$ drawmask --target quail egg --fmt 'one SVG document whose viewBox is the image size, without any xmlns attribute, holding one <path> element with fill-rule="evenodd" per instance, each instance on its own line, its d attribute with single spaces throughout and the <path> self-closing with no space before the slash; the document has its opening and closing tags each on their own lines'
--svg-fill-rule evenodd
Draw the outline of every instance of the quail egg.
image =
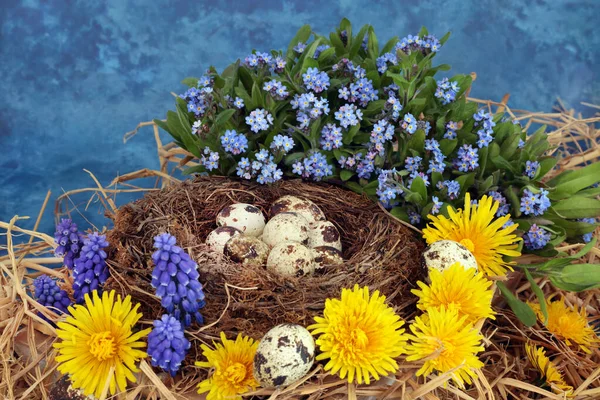
<svg viewBox="0 0 600 400">
<path fill-rule="evenodd" d="M 213 251 L 217 252 L 222 254 L 224 250 L 225 244 L 233 237 L 241 234 L 242 232 L 238 229 L 231 226 L 223 226 L 215 229 L 207 236 L 206 243 Z"/>
<path fill-rule="evenodd" d="M 286 277 L 309 275 L 313 273 L 316 266 L 313 261 L 313 255 L 312 250 L 301 244 L 294 242 L 285 242 L 277 245 L 272 249 L 267 260 L 267 270 Z"/>
<path fill-rule="evenodd" d="M 52 388 L 49 394 L 49 400 L 93 400 L 95 396 L 91 395 L 87 396 L 79 389 L 75 389 L 71 384 L 67 376 L 65 376 L 56 382 Z"/>
<path fill-rule="evenodd" d="M 461 264 L 467 269 L 473 268 L 477 272 L 477 262 L 473 254 L 464 246 L 456 241 L 448 240 L 440 240 L 433 243 L 424 250 L 423 257 L 424 263 L 428 270 L 435 269 L 439 270 L 440 272 L 457 262 Z"/>
<path fill-rule="evenodd" d="M 303 326 L 292 324 L 281 324 L 268 331 L 259 343 L 254 359 L 254 376 L 261 386 L 267 388 L 288 386 L 304 377 L 310 370 L 314 362 L 315 354 L 315 343 L 311 334 Z"/>
<path fill-rule="evenodd" d="M 320 208 L 313 202 L 307 199 L 293 196 L 283 196 L 273 203 L 270 210 L 270 216 L 271 218 L 283 212 L 293 212 L 305 218 L 310 225 L 326 219 L 324 214 Z"/>
<path fill-rule="evenodd" d="M 241 235 L 239 235 L 231 238 L 225 245 L 224 250 L 224 254 L 229 257 L 232 261 L 240 263 L 246 266 L 263 266 L 267 260 L 269 253 L 269 247 L 263 242 L 254 237 Z"/>
<path fill-rule="evenodd" d="M 265 226 L 266 221 L 262 212 L 259 208 L 249 204 L 241 203 L 236 203 L 224 207 L 218 214 L 216 220 L 218 226 L 228 226 L 236 228 L 246 235 L 256 237 L 261 235 Z"/>
<path fill-rule="evenodd" d="M 309 225 L 305 218 L 295 213 L 286 212 L 275 215 L 266 225 L 263 232 L 263 241 L 271 247 L 283 242 L 296 242 L 304 244 L 308 244 L 309 238 Z"/>
<path fill-rule="evenodd" d="M 337 249 L 333 247 L 325 246 L 319 246 L 312 249 L 313 253 L 313 261 L 317 270 L 322 268 L 327 265 L 341 265 L 344 261 L 341 252 Z"/>
<path fill-rule="evenodd" d="M 309 246 L 313 248 L 323 246 L 333 247 L 342 252 L 342 248 L 340 234 L 338 230 L 333 223 L 326 221 L 320 221 L 313 225 L 309 233 Z"/>
</svg>

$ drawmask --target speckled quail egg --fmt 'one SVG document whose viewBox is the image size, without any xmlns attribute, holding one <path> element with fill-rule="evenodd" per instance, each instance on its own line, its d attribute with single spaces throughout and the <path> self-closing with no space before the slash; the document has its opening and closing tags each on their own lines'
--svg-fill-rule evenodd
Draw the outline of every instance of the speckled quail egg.
<svg viewBox="0 0 600 400">
<path fill-rule="evenodd" d="M 218 226 L 230 226 L 238 229 L 246 235 L 256 237 L 261 235 L 265 226 L 266 221 L 262 212 L 259 208 L 249 204 L 241 203 L 236 203 L 224 207 L 218 214 L 216 220 Z"/>
<path fill-rule="evenodd" d="M 232 261 L 240 263 L 246 266 L 261 266 L 265 264 L 269 255 L 269 248 L 265 243 L 254 237 L 242 235 L 231 237 L 231 239 L 225 244 L 224 250 L 224 254 L 229 257 Z"/>
<path fill-rule="evenodd" d="M 271 247 L 273 247 L 282 242 L 297 242 L 307 245 L 309 240 L 309 225 L 305 218 L 295 213 L 284 212 L 286 213 L 280 213 L 269 220 L 264 229 L 262 237 L 264 242 Z"/>
<path fill-rule="evenodd" d="M 315 343 L 311 334 L 303 326 L 292 324 L 281 324 L 268 331 L 259 343 L 254 359 L 254 376 L 261 386 L 265 388 L 288 386 L 304 377 L 310 370 L 313 364 L 315 355 Z"/>
<path fill-rule="evenodd" d="M 456 241 L 448 240 L 440 240 L 433 243 L 424 250 L 423 257 L 424 263 L 428 270 L 435 269 L 442 271 L 457 262 L 461 264 L 467 269 L 472 268 L 477 272 L 477 262 L 473 254 L 464 246 Z"/>
<path fill-rule="evenodd" d="M 274 202 L 271 207 L 269 213 L 271 218 L 283 212 L 291 212 L 296 213 L 305 218 L 310 225 L 326 219 L 324 214 L 320 208 L 313 202 L 307 199 L 291 196 L 283 196 Z"/>
<path fill-rule="evenodd" d="M 325 246 L 319 246 L 312 249 L 313 253 L 313 261 L 317 270 L 322 268 L 327 265 L 341 265 L 344 261 L 341 252 L 337 249 L 333 247 Z"/>
<path fill-rule="evenodd" d="M 274 273 L 287 277 L 309 275 L 313 273 L 316 266 L 313 261 L 313 253 L 309 248 L 299 243 L 293 242 L 287 242 L 279 244 L 272 249 L 267 260 L 267 270 Z"/>
<path fill-rule="evenodd" d="M 96 398 L 92 395 L 87 396 L 79 389 L 73 388 L 67 376 L 65 376 L 56 382 L 52 388 L 49 394 L 49 400 L 93 400 Z"/>
<path fill-rule="evenodd" d="M 313 248 L 323 246 L 333 247 L 342 252 L 342 248 L 340 234 L 338 230 L 333 223 L 326 221 L 320 221 L 313 225 L 309 233 L 309 247 Z"/>
<path fill-rule="evenodd" d="M 223 226 L 215 229 L 207 236 L 206 243 L 213 251 L 217 252 L 222 254 L 224 250 L 225 244 L 233 237 L 241 234 L 242 233 L 239 229 L 229 226 Z"/>
</svg>

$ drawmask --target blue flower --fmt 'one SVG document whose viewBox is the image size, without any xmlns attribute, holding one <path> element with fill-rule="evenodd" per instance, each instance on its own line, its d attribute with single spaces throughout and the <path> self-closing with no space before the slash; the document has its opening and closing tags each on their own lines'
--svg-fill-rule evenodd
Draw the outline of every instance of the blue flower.
<svg viewBox="0 0 600 400">
<path fill-rule="evenodd" d="M 366 107 L 370 101 L 378 100 L 378 90 L 374 89 L 372 81 L 369 79 L 363 77 L 361 78 L 357 78 L 356 82 L 350 84 L 349 89 L 350 95 L 347 100 L 351 103 L 355 103 L 358 102 L 361 107 Z"/>
<path fill-rule="evenodd" d="M 439 198 L 436 196 L 432 196 L 433 206 L 432 204 L 431 214 L 434 215 L 438 214 L 443 203 L 444 202 L 439 201 Z"/>
<path fill-rule="evenodd" d="M 148 345 L 147 352 L 151 359 L 151 364 L 156 367 L 159 367 L 171 374 L 171 376 L 175 376 L 181 365 L 188 351 L 191 346 L 189 341 L 185 338 L 183 329 L 181 323 L 177 319 L 170 315 L 164 314 L 161 319 L 153 321 L 154 327 L 148 336 Z"/>
<path fill-rule="evenodd" d="M 192 134 L 198 134 L 201 132 L 203 125 L 201 120 L 196 120 L 192 125 Z"/>
<path fill-rule="evenodd" d="M 294 146 L 294 140 L 290 137 L 279 134 L 274 137 L 270 147 L 272 149 L 275 151 L 279 151 L 283 154 L 287 154 Z"/>
<path fill-rule="evenodd" d="M 107 254 L 103 249 L 109 245 L 105 235 L 101 235 L 97 232 L 93 232 L 84 239 L 79 258 L 74 261 L 73 278 L 74 278 L 73 289 L 73 295 L 77 303 L 81 303 L 84 299 L 85 294 L 91 293 L 95 290 L 101 291 L 101 286 L 105 283 L 109 276 L 109 270 L 106 262 Z"/>
<path fill-rule="evenodd" d="M 401 127 L 405 130 L 411 135 L 415 133 L 417 129 L 417 122 L 415 118 L 412 114 L 409 113 L 405 114 L 405 115 L 401 124 Z"/>
<path fill-rule="evenodd" d="M 156 296 L 161 299 L 161 304 L 173 317 L 182 322 L 184 327 L 190 326 L 193 318 L 199 324 L 203 324 L 203 318 L 198 309 L 205 307 L 205 298 L 202 285 L 198 280 L 199 276 L 197 265 L 183 249 L 176 245 L 176 238 L 168 233 L 163 233 L 154 238 L 154 246 L 157 250 L 151 255 L 155 266 L 152 272 L 152 287 L 156 289 Z"/>
<path fill-rule="evenodd" d="M 472 115 L 475 121 L 475 126 L 480 128 L 477 133 L 479 138 L 477 142 L 479 148 L 487 147 L 492 142 L 493 138 L 493 127 L 496 125 L 491 114 L 486 112 L 485 109 L 481 109 L 476 113 Z"/>
<path fill-rule="evenodd" d="M 239 134 L 233 130 L 227 130 L 221 138 L 221 143 L 225 151 L 230 153 L 234 155 L 238 155 L 246 151 L 248 147 L 248 141 L 245 135 Z"/>
<path fill-rule="evenodd" d="M 445 181 L 439 181 L 437 187 L 438 185 L 438 189 L 442 189 L 445 188 L 447 189 L 447 194 L 449 199 L 452 200 L 456 199 L 459 195 L 461 190 L 460 185 L 457 181 L 453 180 L 447 180 Z"/>
<path fill-rule="evenodd" d="M 190 88 L 183 94 L 178 96 L 187 102 L 187 110 L 194 113 L 198 117 L 202 117 L 204 114 L 209 104 L 212 100 L 212 87 L 208 86 L 206 87 L 202 87 L 199 89 L 194 87 Z"/>
<path fill-rule="evenodd" d="M 427 54 L 431 52 L 437 52 L 442 46 L 438 39 L 433 35 L 426 35 L 422 38 L 415 36 L 409 35 L 401 39 L 396 45 L 396 50 L 409 54 L 414 51 L 418 51 L 424 53 L 422 54 Z"/>
<path fill-rule="evenodd" d="M 356 170 L 359 178 L 368 179 L 372 176 L 371 175 L 375 170 L 375 159 L 378 153 L 374 151 L 370 150 L 366 155 L 364 159 L 359 159 L 356 168 Z"/>
<path fill-rule="evenodd" d="M 546 231 L 543 227 L 539 227 L 534 223 L 529 230 L 524 236 L 524 244 L 527 249 L 532 250 L 538 250 L 543 248 L 550 241 L 551 237 L 550 233 Z"/>
<path fill-rule="evenodd" d="M 359 124 L 362 119 L 362 111 L 358 109 L 355 105 L 351 104 L 347 104 L 342 106 L 341 106 L 339 110 L 334 114 L 336 118 L 344 128 L 348 128 L 350 126 L 354 126 Z"/>
<path fill-rule="evenodd" d="M 204 75 L 199 80 L 197 84 L 199 88 L 210 87 L 212 86 L 213 82 L 210 76 Z"/>
<path fill-rule="evenodd" d="M 302 54 L 306 48 L 307 46 L 306 44 L 302 42 L 298 42 L 298 44 L 292 48 L 294 49 L 293 50 L 299 54 Z"/>
<path fill-rule="evenodd" d="M 206 147 L 203 152 L 203 155 L 200 161 L 207 171 L 211 171 L 217 169 L 219 166 L 219 162 L 220 156 L 218 152 L 213 152 L 210 148 Z"/>
<path fill-rule="evenodd" d="M 376 59 L 376 65 L 378 70 L 380 74 L 382 74 L 386 72 L 388 68 L 388 63 L 392 65 L 397 65 L 398 61 L 396 55 L 388 52 L 382 55 Z"/>
<path fill-rule="evenodd" d="M 431 131 L 431 126 L 429 121 L 420 120 L 418 121 L 417 122 L 417 129 L 420 129 L 424 131 L 426 135 L 429 134 L 430 129 Z"/>
<path fill-rule="evenodd" d="M 417 213 L 415 211 L 409 210 L 408 212 L 409 220 L 412 225 L 416 225 L 419 224 L 421 220 L 421 216 Z"/>
<path fill-rule="evenodd" d="M 523 148 L 525 146 L 526 142 L 521 139 L 519 139 L 518 148 Z"/>
<path fill-rule="evenodd" d="M 324 72 L 320 72 L 318 69 L 313 67 L 308 69 L 304 75 L 303 73 L 303 79 L 304 85 L 308 90 L 312 90 L 316 93 L 319 93 L 323 91 L 328 89 L 330 82 L 329 76 Z"/>
<path fill-rule="evenodd" d="M 458 123 L 453 121 L 449 121 L 446 125 L 446 131 L 444 135 L 444 138 L 452 140 L 452 139 L 456 139 L 457 135 L 456 131 L 458 128 Z"/>
<path fill-rule="evenodd" d="M 314 54 L 314 58 L 317 59 L 323 51 L 324 51 L 330 48 L 330 46 L 328 45 L 321 45 L 317 47 Z"/>
<path fill-rule="evenodd" d="M 35 299 L 44 306 L 50 308 L 58 314 L 67 313 L 67 309 L 72 303 L 67 294 L 66 291 L 60 289 L 55 280 L 46 275 L 41 275 L 33 281 L 35 292 Z"/>
<path fill-rule="evenodd" d="M 524 174 L 532 180 L 535 176 L 537 172 L 540 165 L 539 162 L 535 161 L 526 161 L 526 168 Z"/>
<path fill-rule="evenodd" d="M 236 97 L 236 98 L 233 104 L 236 108 L 240 109 L 244 107 L 244 102 L 242 98 Z"/>
<path fill-rule="evenodd" d="M 592 240 L 594 232 L 590 232 L 583 235 L 582 238 L 585 243 L 589 243 Z M 584 218 L 579 220 L 580 222 L 584 222 L 590 224 L 596 224 L 596 219 L 594 218 Z"/>
<path fill-rule="evenodd" d="M 293 109 L 297 109 L 297 120 L 300 124 L 299 128 L 302 129 L 308 128 L 311 121 L 317 119 L 323 114 L 327 115 L 330 111 L 327 98 L 317 97 L 311 92 L 300 95 L 296 94 L 290 103 Z"/>
<path fill-rule="evenodd" d="M 283 58 L 279 56 L 272 60 L 270 67 L 271 72 L 277 73 L 278 74 L 282 73 L 285 69 L 286 64 L 286 60 Z"/>
<path fill-rule="evenodd" d="M 74 267 L 74 260 L 79 257 L 80 250 L 83 244 L 83 235 L 79 232 L 76 224 L 70 219 L 61 219 L 61 222 L 56 227 L 54 238 L 55 241 L 58 245 L 55 250 L 55 254 L 60 257 L 63 257 L 64 265 L 71 269 Z"/>
<path fill-rule="evenodd" d="M 320 144 L 324 150 L 331 150 L 336 149 L 342 146 L 342 129 L 336 125 L 331 123 L 324 126 L 321 132 L 321 137 Z"/>
<path fill-rule="evenodd" d="M 273 183 L 281 179 L 284 173 L 279 169 L 274 161 L 274 157 L 269 153 L 267 149 L 262 149 L 258 152 L 254 154 L 255 160 L 251 162 L 248 158 L 241 158 L 237 166 L 237 175 L 248 180 L 255 178 L 259 184 L 266 184 Z M 281 139 L 282 146 L 286 147 L 290 145 L 286 139 Z"/>
<path fill-rule="evenodd" d="M 390 208 L 398 204 L 397 198 L 404 193 L 400 186 L 400 182 L 401 178 L 395 169 L 390 170 L 383 170 L 379 171 L 378 180 L 378 188 L 376 193 L 380 201 L 385 208 Z"/>
<path fill-rule="evenodd" d="M 279 81 L 274 80 L 272 81 L 265 82 L 263 86 L 263 90 L 267 91 L 274 98 L 278 100 L 282 100 L 286 98 L 289 94 L 286 87 Z"/>
<path fill-rule="evenodd" d="M 418 156 L 413 156 L 415 157 L 407 157 L 405 160 L 405 169 L 409 171 L 412 175 L 414 175 L 418 173 L 421 166 L 421 164 L 422 158 Z"/>
<path fill-rule="evenodd" d="M 309 155 L 302 160 L 300 166 L 297 162 L 293 166 L 293 172 L 301 176 L 305 179 L 312 178 L 313 181 L 319 181 L 323 178 L 333 174 L 333 167 L 328 163 L 325 155 L 318 151 L 312 151 Z"/>
<path fill-rule="evenodd" d="M 437 88 L 435 93 L 435 97 L 442 99 L 442 104 L 446 105 L 454 101 L 457 93 L 460 88 L 457 86 L 456 82 L 450 82 L 447 77 L 437 82 Z"/>
<path fill-rule="evenodd" d="M 499 203 L 499 207 L 496 213 L 496 217 L 501 217 L 507 215 L 509 212 L 509 203 L 508 205 L 507 200 L 500 192 L 494 191 L 489 191 L 488 194 L 490 196 L 496 201 Z"/>
<path fill-rule="evenodd" d="M 255 54 L 252 54 L 246 57 L 244 62 L 247 67 L 252 69 L 261 68 L 265 66 L 271 65 L 273 61 L 271 55 L 267 53 L 256 52 Z"/>
<path fill-rule="evenodd" d="M 392 112 L 392 119 L 396 121 L 399 117 L 400 112 L 403 108 L 399 101 L 393 94 L 389 94 L 389 98 L 386 102 L 386 109 L 391 110 Z"/>
<path fill-rule="evenodd" d="M 541 189 L 539 194 L 535 194 L 528 189 L 525 189 L 520 204 L 520 211 L 526 215 L 533 215 L 537 216 L 545 214 L 544 213 L 551 205 L 549 198 L 547 197 L 548 191 Z"/>
<path fill-rule="evenodd" d="M 273 118 L 271 114 L 267 111 L 263 109 L 256 109 L 251 112 L 245 119 L 246 123 L 250 126 L 251 130 L 256 133 L 266 130 L 273 124 Z"/>
<path fill-rule="evenodd" d="M 458 157 L 454 161 L 454 167 L 461 172 L 466 172 L 475 170 L 479 166 L 478 161 L 478 154 L 476 150 L 470 145 L 464 144 L 458 151 Z"/>
</svg>

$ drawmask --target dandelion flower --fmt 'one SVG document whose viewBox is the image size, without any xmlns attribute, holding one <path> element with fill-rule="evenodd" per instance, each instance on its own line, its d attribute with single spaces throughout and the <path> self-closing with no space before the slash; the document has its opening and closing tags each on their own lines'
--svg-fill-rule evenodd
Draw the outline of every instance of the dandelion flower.
<svg viewBox="0 0 600 400">
<path fill-rule="evenodd" d="M 135 363 L 146 357 L 146 353 L 140 349 L 145 347 L 145 342 L 139 341 L 149 333 L 150 328 L 134 333 L 132 329 L 143 314 L 137 312 L 139 303 L 132 307 L 131 297 L 127 295 L 123 301 L 119 295 L 115 302 L 115 291 L 104 293 L 100 299 L 97 290 L 90 294 L 84 294 L 85 305 L 77 305 L 68 308 L 71 315 L 63 322 L 58 322 L 57 335 L 60 341 L 53 346 L 59 351 L 56 360 L 59 364 L 58 369 L 62 374 L 69 375 L 73 387 L 80 389 L 87 395 L 100 396 L 107 380 L 109 380 L 109 390 L 111 395 L 126 389 L 127 381 L 136 382 L 134 373 L 139 371 Z"/>
<path fill-rule="evenodd" d="M 428 218 L 434 223 L 423 230 L 424 239 L 430 244 L 439 240 L 449 239 L 461 243 L 475 256 L 480 271 L 489 276 L 503 276 L 511 269 L 510 263 L 503 261 L 503 256 L 516 257 L 521 255 L 516 243 L 520 240 L 513 232 L 518 228 L 517 224 L 502 228 L 510 218 L 510 214 L 497 218 L 495 216 L 500 204 L 491 197 L 484 195 L 477 205 L 471 205 L 470 193 L 466 193 L 464 210 L 455 211 L 450 208 L 448 209 L 449 219 L 441 215 L 437 216 L 429 215 Z"/>
<path fill-rule="evenodd" d="M 341 299 L 326 299 L 323 317 L 315 317 L 315 324 L 308 327 L 314 336 L 319 335 L 316 343 L 322 353 L 315 358 L 321 360 L 329 359 L 324 369 L 332 374 L 337 374 L 343 379 L 353 382 L 370 384 L 372 378 L 377 381 L 381 377 L 397 371 L 398 365 L 394 359 L 404 352 L 407 338 L 402 328 L 404 321 L 396 314 L 392 308 L 385 304 L 385 297 L 375 290 L 370 296 L 368 287 L 361 288 L 356 284 L 353 289 L 342 289 Z"/>
<path fill-rule="evenodd" d="M 562 375 L 555 365 L 547 357 L 543 348 L 539 348 L 527 342 L 525 346 L 528 358 L 535 368 L 541 373 L 541 377 L 545 380 L 547 384 L 551 386 L 553 390 L 557 393 L 565 392 L 568 395 L 572 394 L 573 390 L 572 386 L 567 385 Z"/>
<path fill-rule="evenodd" d="M 414 323 L 409 327 L 412 333 L 409 337 L 411 341 L 407 348 L 407 361 L 426 360 L 422 368 L 417 371 L 417 376 L 428 375 L 434 371 L 442 373 L 452 371 L 451 376 L 455 383 L 463 388 L 465 382 L 471 385 L 471 379 L 477 375 L 474 370 L 480 368 L 484 365 L 478 358 L 476 354 L 484 349 L 481 344 L 482 336 L 470 323 L 466 323 L 466 316 L 459 317 L 457 309 L 438 308 L 431 308 L 424 316 L 416 317 Z"/>
<path fill-rule="evenodd" d="M 207 345 L 202 345 L 203 355 L 207 360 L 203 362 L 196 362 L 195 366 L 206 368 L 212 368 L 213 372 L 211 376 L 198 384 L 198 393 L 204 393 L 208 392 L 206 400 L 241 399 L 240 395 L 256 388 L 259 386 L 253 375 L 253 360 L 259 343 L 250 338 L 239 334 L 235 341 L 228 340 L 223 332 L 221 332 L 221 343 L 215 344 L 215 349 L 210 349 Z"/>
<path fill-rule="evenodd" d="M 577 305 L 573 310 L 564 303 L 564 299 L 561 300 L 552 302 L 547 302 L 547 307 L 548 319 L 546 325 L 547 330 L 560 339 L 564 340 L 567 345 L 576 344 L 586 353 L 591 354 L 590 347 L 597 347 L 599 340 L 592 327 L 589 326 L 585 309 L 578 309 Z M 528 303 L 536 313 L 540 321 L 544 321 L 544 316 L 538 303 Z"/>
<path fill-rule="evenodd" d="M 443 307 L 456 309 L 460 317 L 467 316 L 467 322 L 475 322 L 481 318 L 495 318 L 491 306 L 493 292 L 490 288 L 492 284 L 481 272 L 475 273 L 473 269 L 467 269 L 458 262 L 441 272 L 433 268 L 429 274 L 431 284 L 427 285 L 421 281 L 417 282 L 420 290 L 415 289 L 411 292 L 420 298 L 416 307 L 424 311 L 432 308 Z"/>
</svg>

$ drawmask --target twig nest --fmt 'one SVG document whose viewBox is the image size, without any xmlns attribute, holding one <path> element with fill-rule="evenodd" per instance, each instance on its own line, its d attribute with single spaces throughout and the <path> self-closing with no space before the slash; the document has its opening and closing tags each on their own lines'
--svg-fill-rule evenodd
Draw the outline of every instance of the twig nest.
<svg viewBox="0 0 600 400">
<path fill-rule="evenodd" d="M 428 270 L 435 269 L 441 272 L 455 263 L 459 263 L 467 269 L 471 268 L 477 271 L 477 262 L 473 254 L 464 246 L 456 241 L 448 240 L 440 240 L 433 243 L 428 247 L 425 250 L 423 254 L 423 261 Z"/>
<path fill-rule="evenodd" d="M 238 229 L 234 227 L 230 226 L 221 226 L 212 231 L 207 237 L 206 244 L 214 251 L 222 254 L 224 250 L 225 244 L 233 237 L 241 234 L 242 232 Z"/>
<path fill-rule="evenodd" d="M 65 376 L 57 381 L 52 388 L 49 395 L 49 400 L 93 400 L 96 398 L 91 395 L 87 396 L 80 390 L 72 387 L 68 378 Z"/>
<path fill-rule="evenodd" d="M 309 275 L 313 273 L 315 269 L 315 265 L 313 261 L 313 255 L 312 250 L 301 244 L 294 242 L 288 242 L 279 244 L 272 249 L 268 257 L 267 264 L 267 269 L 271 272 L 287 277 Z"/>
<path fill-rule="evenodd" d="M 267 388 L 289 386 L 304 377 L 310 370 L 313 364 L 315 355 L 315 344 L 312 336 L 303 326 L 292 324 L 281 324 L 268 331 L 259 343 L 254 359 L 254 376 L 261 386 Z"/>
<path fill-rule="evenodd" d="M 313 260 L 316 269 L 320 269 L 328 265 L 340 265 L 344 262 L 341 251 L 333 247 L 325 246 L 319 246 L 312 249 L 313 253 Z"/>
<path fill-rule="evenodd" d="M 287 242 L 296 242 L 307 245 L 309 240 L 309 225 L 306 219 L 300 215 L 295 213 L 286 212 L 278 214 L 269 220 L 264 229 L 262 237 L 264 242 L 271 247 L 273 247 L 280 243 Z"/>
<path fill-rule="evenodd" d="M 312 226 L 309 235 L 309 246 L 312 248 L 324 246 L 332 247 L 342 252 L 341 238 L 338 230 L 333 223 L 326 221 L 319 221 Z"/>
<path fill-rule="evenodd" d="M 218 214 L 216 220 L 218 226 L 227 226 L 237 228 L 246 235 L 256 237 L 261 235 L 265 226 L 266 221 L 262 212 L 259 208 L 249 204 L 241 203 L 236 203 L 224 207 Z"/>
<path fill-rule="evenodd" d="M 280 198 L 273 203 L 270 209 L 270 217 L 272 218 L 280 213 L 289 212 L 295 213 L 305 218 L 309 225 L 315 224 L 316 222 L 325 220 L 326 218 L 322 210 L 313 202 L 307 199 L 288 195 Z"/>
<path fill-rule="evenodd" d="M 265 264 L 269 255 L 269 247 L 263 242 L 256 238 L 251 236 L 239 235 L 231 238 L 225 245 L 224 250 L 224 254 L 229 257 L 232 261 L 240 263 L 247 266 L 261 266 Z"/>
</svg>

